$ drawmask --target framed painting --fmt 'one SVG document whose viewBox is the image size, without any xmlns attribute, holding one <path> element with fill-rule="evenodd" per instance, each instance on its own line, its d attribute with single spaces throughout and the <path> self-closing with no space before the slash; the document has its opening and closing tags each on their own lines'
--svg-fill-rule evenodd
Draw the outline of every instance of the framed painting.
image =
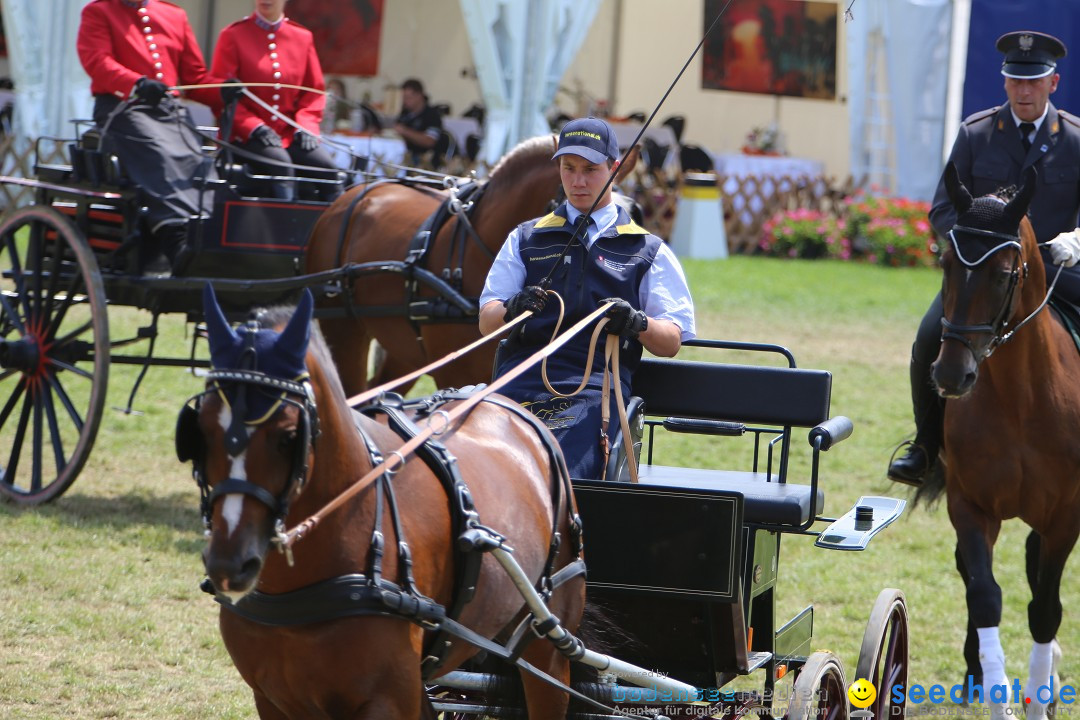
<svg viewBox="0 0 1080 720">
<path fill-rule="evenodd" d="M 312 31 L 323 74 L 373 76 L 378 75 L 381 28 L 385 0 L 304 0 L 289 3 L 286 7 L 286 15 Z"/>
<path fill-rule="evenodd" d="M 808 0 L 732 0 L 730 5 L 706 42 L 702 66 L 702 88 L 709 89 L 826 99 L 836 99 L 837 32 L 838 8 L 837 3 Z M 704 0 L 705 28 L 709 28 L 724 4 L 724 0 Z"/>
</svg>

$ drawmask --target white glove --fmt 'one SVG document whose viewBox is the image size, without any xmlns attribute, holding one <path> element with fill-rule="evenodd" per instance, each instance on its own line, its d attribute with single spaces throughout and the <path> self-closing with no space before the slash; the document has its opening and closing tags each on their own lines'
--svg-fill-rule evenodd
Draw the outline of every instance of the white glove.
<svg viewBox="0 0 1080 720">
<path fill-rule="evenodd" d="M 1080 259 L 1080 227 L 1075 230 L 1059 234 L 1052 240 L 1048 244 L 1054 263 L 1068 267 L 1075 266 Z"/>
</svg>

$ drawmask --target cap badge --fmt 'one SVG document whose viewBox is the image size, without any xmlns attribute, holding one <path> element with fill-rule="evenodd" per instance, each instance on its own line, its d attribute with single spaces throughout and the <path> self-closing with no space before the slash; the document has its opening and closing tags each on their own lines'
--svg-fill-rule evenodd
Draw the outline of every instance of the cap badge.
<svg viewBox="0 0 1080 720">
<path fill-rule="evenodd" d="M 1018 38 L 1019 49 L 1024 52 L 1030 52 L 1034 43 L 1034 39 L 1032 35 L 1024 34 Z"/>
</svg>

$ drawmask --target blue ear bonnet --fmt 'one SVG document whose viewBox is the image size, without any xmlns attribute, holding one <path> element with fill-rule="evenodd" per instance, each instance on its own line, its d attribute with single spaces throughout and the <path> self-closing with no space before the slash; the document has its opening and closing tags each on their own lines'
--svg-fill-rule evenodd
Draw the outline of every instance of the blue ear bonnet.
<svg viewBox="0 0 1080 720">
<path fill-rule="evenodd" d="M 305 289 L 292 318 L 280 333 L 270 328 L 260 327 L 258 320 L 251 320 L 234 330 L 225 317 L 211 286 L 207 284 L 204 290 L 204 309 L 212 367 L 216 370 L 249 370 L 277 379 L 300 381 L 308 376 L 305 359 L 310 337 L 310 327 L 313 314 L 313 299 L 309 290 Z M 282 399 L 283 393 L 262 385 L 240 382 L 218 384 L 218 391 L 236 414 L 240 413 L 244 422 L 251 424 L 263 422 L 276 410 Z"/>
</svg>

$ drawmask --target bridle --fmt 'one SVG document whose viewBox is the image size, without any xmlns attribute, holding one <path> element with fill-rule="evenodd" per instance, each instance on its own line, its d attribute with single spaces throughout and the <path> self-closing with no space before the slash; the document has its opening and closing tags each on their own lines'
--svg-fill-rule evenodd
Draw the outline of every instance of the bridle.
<svg viewBox="0 0 1080 720">
<path fill-rule="evenodd" d="M 193 474 L 200 490 L 200 505 L 204 526 L 209 532 L 213 505 L 218 498 L 230 494 L 243 494 L 254 498 L 268 507 L 272 515 L 275 535 L 284 533 L 284 523 L 292 496 L 302 491 L 308 476 L 308 461 L 319 433 L 317 408 L 311 384 L 307 378 L 292 380 L 274 377 L 255 370 L 233 369 L 214 369 L 208 372 L 206 390 L 188 400 L 181 410 L 177 423 L 176 440 L 177 454 L 182 462 L 193 461 Z M 232 421 L 225 435 L 225 449 L 231 457 L 238 457 L 246 448 L 250 439 L 249 427 L 263 424 L 283 406 L 288 405 L 297 408 L 299 414 L 297 439 L 288 479 L 281 493 L 276 496 L 257 484 L 240 478 L 230 477 L 211 489 L 205 467 L 205 442 L 197 422 L 203 396 L 217 394 L 225 401 L 224 385 L 242 384 L 273 395 L 279 395 L 270 410 L 254 422 L 244 421 L 244 392 L 236 395 L 240 400 L 233 405 Z"/>
<path fill-rule="evenodd" d="M 991 356 L 996 349 L 1010 340 L 1018 330 L 1034 318 L 1046 305 L 1056 285 L 1062 266 L 1058 266 L 1058 271 L 1047 291 L 1046 296 L 1036 309 L 1009 330 L 1009 326 L 1018 300 L 1016 293 L 1021 278 L 1027 279 L 1029 268 L 1023 257 L 1023 249 L 1018 235 L 1004 233 L 957 225 L 947 234 L 956 257 L 965 267 L 972 269 L 978 268 L 999 252 L 1009 249 L 1016 250 L 1016 260 L 1010 273 L 1007 292 L 998 311 L 990 322 L 970 325 L 955 324 L 943 315 L 941 322 L 943 329 L 941 340 L 953 339 L 959 342 L 969 350 L 977 363 Z M 966 258 L 962 252 L 956 236 L 958 232 L 962 234 L 975 235 L 1001 241 L 975 259 Z M 973 334 L 988 334 L 993 336 L 982 352 L 976 350 L 967 336 Z"/>
</svg>

